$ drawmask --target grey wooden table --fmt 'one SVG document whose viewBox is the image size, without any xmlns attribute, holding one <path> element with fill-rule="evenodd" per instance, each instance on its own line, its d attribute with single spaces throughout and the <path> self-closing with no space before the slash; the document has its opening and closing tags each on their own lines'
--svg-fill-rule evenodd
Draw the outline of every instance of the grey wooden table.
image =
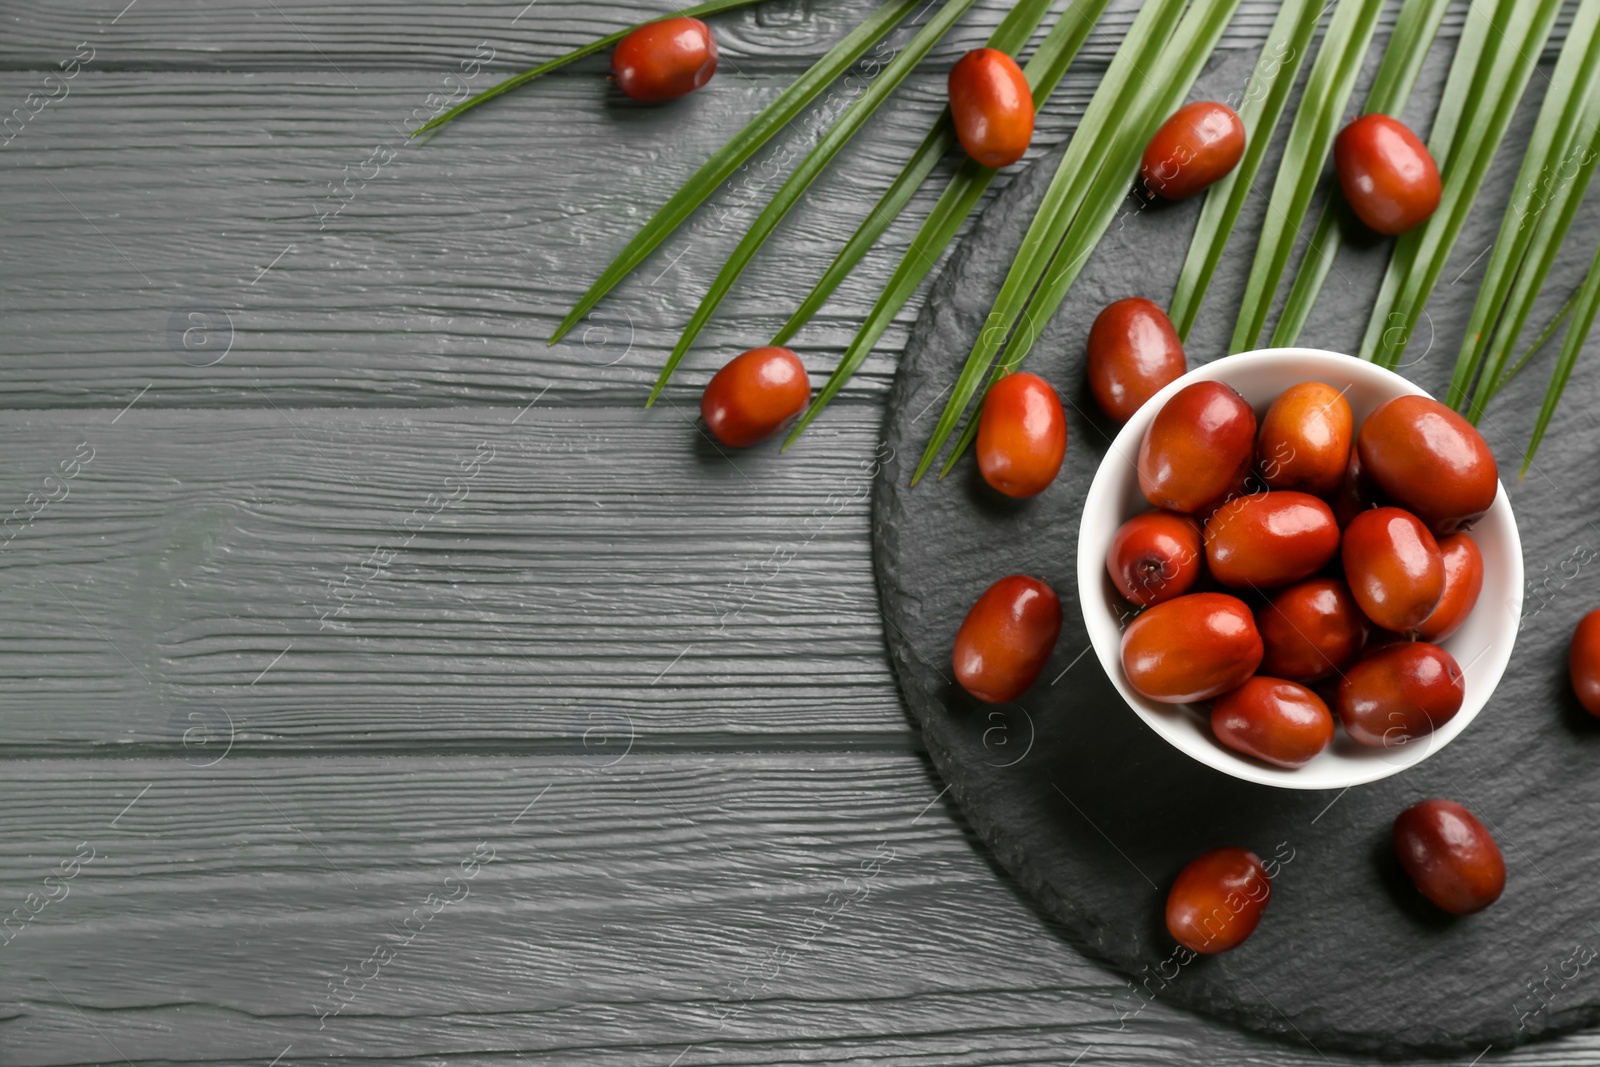
<svg viewBox="0 0 1600 1067">
<path fill-rule="evenodd" d="M 562 345 L 542 343 L 559 316 L 636 226 L 705 156 L 871 6 L 868 0 L 779 0 L 717 21 L 724 67 L 708 89 L 667 109 L 621 105 L 593 60 L 500 102 L 420 148 L 403 134 L 440 101 L 664 7 L 653 0 L 460 4 L 407 0 L 66 0 L 10 3 L 0 9 L 2 354 L 0 620 L 0 915 L 0 1064 L 313 1063 L 348 1057 L 421 1063 L 1307 1064 L 1350 1060 L 1266 1041 L 1137 997 L 1121 978 L 1084 959 L 1023 899 L 942 797 L 886 669 L 859 472 L 877 442 L 884 395 L 915 304 L 800 448 L 719 456 L 692 427 L 699 387 L 729 354 L 768 337 L 926 128 L 950 59 L 981 41 L 1005 4 L 982 2 L 818 186 L 729 300 L 655 410 L 640 401 L 680 326 L 765 193 L 743 175 Z M 814 373 L 832 365 L 910 234 L 899 225 L 800 339 Z M 1132 12 L 1119 1 L 1040 120 L 1039 147 L 1066 136 Z M 1581 1034 L 1486 1061 L 1600 1064 L 1600 1037 Z M 1273 4 L 1251 0 L 1223 47 L 1258 45 Z"/>
</svg>

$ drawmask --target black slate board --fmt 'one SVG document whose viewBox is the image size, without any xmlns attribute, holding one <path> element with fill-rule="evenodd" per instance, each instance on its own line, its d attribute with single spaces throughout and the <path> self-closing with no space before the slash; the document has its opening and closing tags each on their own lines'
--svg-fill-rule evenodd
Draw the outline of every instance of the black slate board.
<svg viewBox="0 0 1600 1067">
<path fill-rule="evenodd" d="M 1131 1019 L 1149 996 L 1320 1048 L 1382 1053 L 1479 1051 L 1600 1022 L 1600 905 L 1587 889 L 1600 854 L 1600 726 L 1578 707 L 1565 682 L 1565 650 L 1574 623 L 1600 602 L 1600 532 L 1591 519 L 1600 494 L 1597 366 L 1580 364 L 1532 473 L 1513 481 L 1550 368 L 1547 354 L 1495 401 L 1483 426 L 1506 478 L 1521 532 L 1529 583 L 1513 665 L 1486 710 L 1452 745 L 1412 771 L 1340 794 L 1281 790 L 1244 783 L 1195 763 L 1152 734 L 1120 700 L 1091 653 L 1079 613 L 1074 556 L 1081 503 L 1113 430 L 1099 419 L 1083 385 L 1083 342 L 1096 310 L 1115 298 L 1140 294 L 1167 303 L 1200 203 L 1130 210 L 1111 230 L 1028 360 L 1069 401 L 1069 456 L 1058 483 L 1032 502 L 1011 502 L 986 489 L 968 458 L 946 481 L 907 489 L 907 479 L 1060 155 L 1041 158 L 986 213 L 944 270 L 916 328 L 892 391 L 884 433 L 892 455 L 875 488 L 875 561 L 892 660 L 908 705 L 953 796 L 994 852 L 1081 947 L 1130 977 L 1119 1012 Z M 1042 576 L 1061 594 L 1066 622 L 1050 665 L 1019 705 L 981 706 L 948 680 L 951 639 L 971 601 L 995 578 L 1014 571 Z M 1392 858 L 1387 836 L 1395 813 L 1429 795 L 1466 802 L 1495 832 L 1509 863 L 1508 889 L 1493 909 L 1451 921 L 1417 896 Z M 1227 843 L 1284 859 L 1264 923 L 1243 949 L 1176 967 L 1161 917 L 1167 886 L 1189 857 Z M 1432 301 L 1403 373 L 1442 394 L 1510 188 L 1544 84 L 1539 75 Z M 1343 251 L 1300 343 L 1353 352 L 1376 292 L 1388 247 L 1371 241 Z M 1273 150 L 1188 344 L 1191 367 L 1223 355 L 1277 163 Z M 1600 231 L 1592 193 L 1547 288 L 1538 325 L 1579 281 Z M 1254 55 L 1219 56 L 1193 96 L 1223 98 L 1242 87 Z M 1439 42 L 1406 118 L 1425 129 L 1454 43 Z"/>
</svg>

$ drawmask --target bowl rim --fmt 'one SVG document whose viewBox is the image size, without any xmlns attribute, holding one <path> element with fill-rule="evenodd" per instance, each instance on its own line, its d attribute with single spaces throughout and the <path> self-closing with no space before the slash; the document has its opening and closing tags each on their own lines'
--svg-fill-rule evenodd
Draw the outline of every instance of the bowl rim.
<svg viewBox="0 0 1600 1067">
<path fill-rule="evenodd" d="M 1198 762 L 1236 778 L 1274 787 L 1307 790 L 1341 789 L 1377 781 L 1420 764 L 1447 745 L 1466 728 L 1488 702 L 1504 674 L 1517 634 L 1520 613 L 1514 610 L 1499 625 L 1509 629 L 1509 639 L 1490 644 L 1484 672 L 1486 683 L 1469 688 L 1461 710 L 1444 726 L 1430 734 L 1420 754 L 1408 760 L 1372 759 L 1362 768 L 1331 782 L 1301 777 L 1301 769 L 1278 768 L 1233 752 L 1209 739 L 1201 746 L 1175 722 L 1170 710 L 1184 705 L 1159 704 L 1136 694 L 1126 682 L 1121 665 L 1121 626 L 1098 592 L 1105 586 L 1105 541 L 1089 546 L 1091 531 L 1101 524 L 1086 521 L 1098 508 L 1119 514 L 1118 525 L 1127 520 L 1119 501 L 1134 473 L 1134 460 L 1146 429 L 1169 396 L 1198 381 L 1226 380 L 1223 368 L 1305 361 L 1305 380 L 1324 380 L 1329 375 L 1367 380 L 1392 395 L 1432 395 L 1404 376 L 1357 357 L 1335 351 L 1294 346 L 1261 349 L 1220 357 L 1186 372 L 1153 395 L 1116 434 L 1094 474 L 1079 517 L 1077 571 L 1079 609 L 1097 659 L 1125 703 L 1160 737 Z M 1507 541 L 1511 584 L 1520 599 L 1525 580 L 1519 531 L 1503 481 L 1498 481 L 1495 500 L 1478 525 L 1494 524 Z"/>
</svg>

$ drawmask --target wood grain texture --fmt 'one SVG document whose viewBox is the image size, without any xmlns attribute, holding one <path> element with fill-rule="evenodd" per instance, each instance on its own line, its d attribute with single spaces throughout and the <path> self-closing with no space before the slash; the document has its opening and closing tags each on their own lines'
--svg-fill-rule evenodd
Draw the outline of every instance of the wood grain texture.
<svg viewBox="0 0 1600 1067">
<path fill-rule="evenodd" d="M 13 761 L 0 784 L 0 903 L 37 914 L 9 925 L 1 954 L 9 976 L 0 1040 L 15 1067 L 99 1063 L 325 1063 L 340 1057 L 416 1063 L 681 1064 L 853 1063 L 971 1065 L 1042 1063 L 1345 1064 L 1357 1061 L 1268 1044 L 1138 997 L 1123 983 L 1069 951 L 979 851 L 918 758 L 890 755 L 658 757 L 591 753 L 560 759 L 225 759 L 208 768 L 172 760 Z M 1514 1064 L 1590 1064 L 1582 1045 L 1568 1041 L 1494 1060 Z"/>
<path fill-rule="evenodd" d="M 814 737 L 814 744 L 913 744 L 884 660 L 867 540 L 867 501 L 879 418 L 876 409 L 841 405 L 786 457 L 766 448 L 731 457 L 716 449 L 684 408 L 484 409 L 464 414 L 288 410 L 174 412 L 143 407 L 125 412 L 11 413 L 0 418 L 0 501 L 17 510 L 0 534 L 0 564 L 11 577 L 0 590 L 0 688 L 6 707 L 3 745 L 79 744 L 177 745 L 194 723 L 234 718 L 241 744 L 296 747 L 569 744 L 595 725 L 636 733 L 642 743 L 745 744 Z"/>
</svg>

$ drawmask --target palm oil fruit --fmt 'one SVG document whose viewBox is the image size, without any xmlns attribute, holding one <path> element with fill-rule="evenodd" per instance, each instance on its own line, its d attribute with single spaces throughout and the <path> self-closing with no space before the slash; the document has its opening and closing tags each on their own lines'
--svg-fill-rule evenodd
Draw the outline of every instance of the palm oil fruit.
<svg viewBox="0 0 1600 1067">
<path fill-rule="evenodd" d="M 1015 700 L 1031 686 L 1049 658 L 1061 629 L 1062 612 L 1058 596 L 1044 581 L 1022 575 L 1010 575 L 995 582 L 976 601 L 959 628 L 952 653 L 952 664 L 957 681 L 974 697 L 989 704 Z"/>
<path fill-rule="evenodd" d="M 1285 491 L 1252 494 L 1230 500 L 1214 511 L 1205 524 L 1207 570 L 1219 583 L 1237 588 L 1264 590 L 1296 582 L 1317 572 L 1339 552 L 1340 532 L 1331 509 L 1319 498 L 1306 493 Z"/>
<path fill-rule="evenodd" d="M 1459 532 L 1438 540 L 1445 576 L 1443 593 L 1437 607 L 1417 628 L 1418 637 L 1436 643 L 1450 637 L 1464 622 L 1475 606 L 1483 585 L 1484 577 L 1483 557 L 1475 541 L 1466 532 Z"/>
<path fill-rule="evenodd" d="M 1383 403 L 1367 417 L 1356 439 L 1362 468 L 1394 503 L 1416 514 L 1439 537 L 1467 527 L 1491 507 L 1498 492 L 1498 470 L 1494 457 L 1480 433 L 1458 413 L 1430 397 L 1407 395 Z"/>
<path fill-rule="evenodd" d="M 1152 193 L 1169 200 L 1183 199 L 1202 191 L 1231 172 L 1241 159 L 1245 149 L 1246 131 L 1238 114 L 1224 104 L 1214 101 L 1196 101 L 1181 108 L 1165 121 L 1152 137 L 1143 154 L 1140 171 L 1145 184 Z"/>
<path fill-rule="evenodd" d="M 706 23 L 691 17 L 676 17 L 643 24 L 628 34 L 615 46 L 611 61 L 613 76 L 620 90 L 631 98 L 643 102 L 660 102 L 681 96 L 700 88 L 710 80 L 717 67 L 718 51 L 715 39 Z"/>
<path fill-rule="evenodd" d="M 1417 517 L 1399 508 L 1386 507 L 1367 510 L 1357 515 L 1344 532 L 1341 554 L 1346 579 L 1364 614 L 1379 627 L 1396 632 L 1408 632 L 1418 627 L 1433 614 L 1443 595 L 1445 574 L 1442 556 L 1435 538 Z"/>
<path fill-rule="evenodd" d="M 1200 381 L 1173 393 L 1155 416 L 1142 439 L 1137 462 L 1139 484 L 1146 498 L 1156 507 L 1191 514 L 1207 512 L 1244 487 L 1253 463 L 1257 425 L 1254 411 L 1235 390 L 1218 381 Z"/>
<path fill-rule="evenodd" d="M 1465 686 L 1461 668 L 1450 654 L 1432 643 L 1418 641 L 1390 644 L 1367 656 L 1346 671 L 1337 691 L 1338 714 L 1347 734 L 1355 741 L 1369 747 L 1394 748 L 1430 734 L 1454 717 L 1464 702 Z"/>
<path fill-rule="evenodd" d="M 976 452 L 981 475 L 990 486 L 1009 497 L 1026 498 L 1042 492 L 1058 475 L 1067 445 L 1067 424 L 1057 392 L 1039 376 L 1024 372 L 1007 375 L 992 385 L 983 401 L 976 438 Z"/>
<path fill-rule="evenodd" d="M 1575 629 L 1569 650 L 1569 674 L 1573 689 L 1582 706 L 1593 716 L 1600 717 L 1600 608 L 1584 616 Z"/>
<path fill-rule="evenodd" d="M 1147 607 L 1178 597 L 1190 591 L 1205 570 L 1201 526 L 1192 517 L 1155 509 L 1133 517 L 1119 527 L 1108 550 L 1107 567 L 1113 583 L 1123 597 L 1138 606 Z"/>
<path fill-rule="evenodd" d="M 1257 627 L 1263 639 L 1264 651 L 1261 673 L 1303 683 L 1343 671 L 1357 659 L 1366 638 L 1368 623 L 1344 580 L 1336 578 L 1313 578 L 1281 590 L 1256 612 Z"/>
<path fill-rule="evenodd" d="M 1244 848 L 1225 847 L 1202 854 L 1184 867 L 1171 887 L 1166 906 L 1166 923 L 1169 933 L 1183 947 L 1197 953 L 1213 954 L 1235 949 L 1253 934 L 1271 897 L 1271 882 L 1258 855 Z"/>
<path fill-rule="evenodd" d="M 783 347 L 767 346 L 750 350 L 736 357 L 718 371 L 706 386 L 701 403 L 701 414 L 708 427 L 718 440 L 731 447 L 746 447 L 771 436 L 805 407 L 810 395 L 809 379 L 802 363 L 793 351 Z"/>
<path fill-rule="evenodd" d="M 1373 113 L 1359 117 L 1342 130 L 1334 142 L 1335 167 L 1344 196 L 1357 216 L 1370 228 L 1385 235 L 1400 235 L 1426 221 L 1439 205 L 1442 189 L 1439 171 L 1427 148 L 1408 127 L 1387 115 Z"/>
<path fill-rule="evenodd" d="M 1292 681 L 1257 675 L 1239 687 L 1215 698 L 1210 721 L 1214 736 L 1228 747 L 1278 767 L 1292 769 L 1302 766 L 1326 749 L 1334 737 L 1334 717 L 1324 701 L 1308 688 Z"/>
<path fill-rule="evenodd" d="M 1469 915 L 1487 908 L 1502 895 L 1507 880 L 1504 859 L 1492 835 L 1467 808 L 1451 800 L 1435 798 L 1419 802 L 1399 813 L 1392 827 L 1392 841 L 1399 862 L 1420 892 L 1441 909 L 1454 915 Z"/>
<path fill-rule="evenodd" d="M 1090 390 L 1101 410 L 1119 425 L 1125 422 L 1153 395 L 1187 371 L 1185 350 L 1170 319 L 1156 303 L 1141 297 L 1128 297 L 1109 304 L 1099 313 L 1091 327 L 1087 342 L 1087 373 Z"/>
<path fill-rule="evenodd" d="M 1228 594 L 1205 592 L 1180 596 L 1148 608 L 1128 625 L 1121 642 L 1121 658 L 1125 674 L 1133 689 L 1149 699 L 1164 703 L 1188 703 L 1210 699 L 1241 685 L 1255 673 L 1263 654 L 1263 645 L 1249 608 L 1240 600 Z"/>
<path fill-rule="evenodd" d="M 948 81 L 949 105 L 959 141 L 968 155 L 984 167 L 999 168 L 1014 163 L 1024 155 L 1033 134 L 1035 114 L 1032 92 L 1021 69 L 1010 55 L 994 48 L 979 48 L 966 54 L 951 69 Z"/>
<path fill-rule="evenodd" d="M 1275 399 L 1262 419 L 1256 446 L 1257 469 L 1269 489 L 1298 491 L 1324 497 L 1334 495 L 1346 473 L 1354 440 L 1352 411 L 1342 392 L 1320 382 L 1305 382 L 1290 387 Z"/>
</svg>

